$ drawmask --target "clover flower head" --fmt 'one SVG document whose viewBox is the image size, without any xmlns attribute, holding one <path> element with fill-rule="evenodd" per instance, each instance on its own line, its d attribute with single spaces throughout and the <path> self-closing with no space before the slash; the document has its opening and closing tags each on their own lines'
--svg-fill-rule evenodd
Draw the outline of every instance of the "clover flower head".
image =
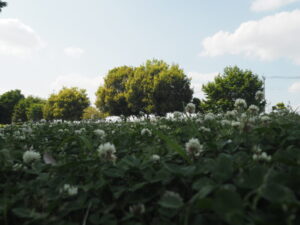
<svg viewBox="0 0 300 225">
<path fill-rule="evenodd" d="M 260 117 L 261 121 L 265 122 L 269 122 L 271 120 L 269 116 L 264 115 Z"/>
<path fill-rule="evenodd" d="M 179 119 L 182 115 L 182 113 L 178 111 L 174 111 L 173 114 L 174 119 Z"/>
<path fill-rule="evenodd" d="M 70 196 L 72 196 L 77 195 L 78 191 L 78 188 L 75 186 L 73 186 L 69 184 L 64 184 L 63 188 L 59 191 L 61 192 L 65 192 Z"/>
<path fill-rule="evenodd" d="M 272 157 L 265 152 L 260 152 L 262 153 L 254 153 L 252 157 L 254 159 L 252 160 L 259 161 L 263 161 L 270 162 L 272 159 Z"/>
<path fill-rule="evenodd" d="M 222 126 L 226 126 L 231 125 L 231 121 L 224 119 L 225 120 L 221 120 L 221 124 Z"/>
<path fill-rule="evenodd" d="M 192 138 L 185 144 L 185 148 L 188 155 L 192 157 L 199 157 L 202 152 L 204 151 L 203 146 L 203 144 L 202 146 L 197 138 Z"/>
<path fill-rule="evenodd" d="M 202 132 L 208 133 L 212 131 L 211 130 L 210 128 L 207 128 L 203 126 L 198 129 L 198 130 Z"/>
<path fill-rule="evenodd" d="M 27 164 L 31 163 L 35 161 L 39 161 L 41 158 L 41 157 L 40 153 L 33 150 L 27 150 L 29 151 L 25 151 L 23 155 L 23 162 Z"/>
<path fill-rule="evenodd" d="M 257 91 L 255 95 L 255 99 L 259 101 L 263 100 L 264 99 L 264 95 L 263 91 Z"/>
<path fill-rule="evenodd" d="M 247 104 L 245 100 L 240 98 L 238 99 L 236 99 L 235 102 L 234 106 L 239 109 L 247 108 Z"/>
<path fill-rule="evenodd" d="M 94 134 L 98 136 L 102 139 L 105 138 L 106 134 L 104 130 L 99 129 L 95 129 L 97 130 L 94 130 Z"/>
<path fill-rule="evenodd" d="M 228 117 L 233 118 L 231 117 L 236 117 L 238 113 L 236 110 L 231 110 L 233 111 L 227 111 L 225 115 Z"/>
<path fill-rule="evenodd" d="M 207 113 L 206 115 L 205 113 L 204 120 L 206 121 L 210 121 L 215 119 L 215 115 L 212 113 Z"/>
<path fill-rule="evenodd" d="M 156 154 L 154 154 L 151 156 L 151 160 L 155 162 L 161 161 L 160 160 L 160 156 Z"/>
<path fill-rule="evenodd" d="M 232 121 L 231 126 L 237 128 L 241 126 L 241 123 L 237 121 Z"/>
<path fill-rule="evenodd" d="M 143 128 L 141 131 L 141 135 L 144 136 L 152 136 L 152 132 L 147 128 Z"/>
<path fill-rule="evenodd" d="M 253 114 L 257 114 L 259 111 L 259 107 L 255 105 L 250 105 L 248 109 L 249 112 Z"/>
<path fill-rule="evenodd" d="M 136 215 L 140 215 L 145 213 L 145 205 L 143 204 L 135 204 L 137 205 L 133 205 L 129 207 L 130 214 L 131 213 Z"/>
<path fill-rule="evenodd" d="M 115 162 L 117 158 L 115 154 L 116 152 L 116 150 L 114 144 L 112 144 L 108 142 L 104 144 L 102 144 L 99 146 L 97 152 L 98 150 L 98 156 L 102 159 L 106 161 L 108 161 Z"/>
<path fill-rule="evenodd" d="M 188 103 L 185 108 L 185 112 L 190 113 L 195 113 L 196 108 L 195 104 L 191 103 Z"/>
</svg>

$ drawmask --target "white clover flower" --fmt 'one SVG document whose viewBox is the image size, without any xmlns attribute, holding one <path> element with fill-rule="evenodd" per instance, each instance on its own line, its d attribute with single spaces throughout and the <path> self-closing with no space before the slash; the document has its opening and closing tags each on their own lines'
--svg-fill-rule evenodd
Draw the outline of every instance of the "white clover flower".
<svg viewBox="0 0 300 225">
<path fill-rule="evenodd" d="M 28 164 L 34 162 L 34 161 L 38 161 L 42 158 L 41 157 L 40 153 L 32 150 L 29 150 L 25 152 L 24 151 L 23 158 L 24 163 Z"/>
<path fill-rule="evenodd" d="M 104 144 L 102 144 L 99 146 L 97 152 L 98 150 L 98 156 L 102 159 L 106 161 L 110 161 L 115 162 L 117 158 L 115 154 L 116 152 L 115 146 L 112 144 L 108 142 Z"/>
<path fill-rule="evenodd" d="M 247 118 L 247 114 L 246 113 L 242 113 L 241 115 L 241 119 L 244 120 Z"/>
<path fill-rule="evenodd" d="M 195 113 L 196 108 L 195 104 L 191 103 L 188 103 L 185 108 L 185 112 L 190 113 Z"/>
<path fill-rule="evenodd" d="M 231 110 L 233 111 L 227 111 L 225 115 L 228 117 L 233 118 L 231 117 L 236 117 L 238 113 L 236 110 Z"/>
<path fill-rule="evenodd" d="M 182 115 L 182 113 L 178 111 L 174 111 L 176 112 L 173 112 L 173 115 L 174 119 L 179 119 Z"/>
<path fill-rule="evenodd" d="M 147 128 L 143 128 L 141 131 L 141 135 L 144 136 L 152 136 L 152 132 Z"/>
<path fill-rule="evenodd" d="M 98 136 L 102 139 L 104 139 L 106 135 L 105 131 L 100 129 L 96 129 L 95 131 L 94 129 L 94 134 Z"/>
<path fill-rule="evenodd" d="M 70 196 L 77 195 L 78 191 L 78 188 L 76 186 L 68 185 L 70 184 L 65 184 L 61 190 L 59 191 L 61 192 L 65 192 Z"/>
<path fill-rule="evenodd" d="M 221 120 L 221 125 L 223 126 L 227 126 L 231 125 L 231 121 L 224 119 L 225 120 Z"/>
<path fill-rule="evenodd" d="M 270 162 L 272 159 L 272 157 L 265 152 L 260 152 L 262 153 L 257 153 L 253 154 L 253 160 L 258 161 L 263 161 Z"/>
<path fill-rule="evenodd" d="M 211 129 L 209 128 L 207 128 L 203 126 L 198 129 L 198 130 L 203 132 L 207 132 L 207 133 L 211 132 Z"/>
<path fill-rule="evenodd" d="M 83 130 L 82 131 L 83 127 L 82 129 L 76 130 L 73 132 L 78 135 L 82 134 Z"/>
<path fill-rule="evenodd" d="M 255 99 L 259 101 L 263 100 L 264 99 L 264 95 L 263 91 L 257 91 L 255 95 Z"/>
<path fill-rule="evenodd" d="M 151 160 L 155 162 L 160 161 L 160 156 L 156 154 L 154 154 L 151 156 Z"/>
<path fill-rule="evenodd" d="M 269 122 L 271 120 L 269 116 L 264 115 L 260 117 L 261 121 L 265 122 Z"/>
<path fill-rule="evenodd" d="M 207 113 L 206 115 L 205 113 L 204 120 L 206 121 L 210 121 L 215 119 L 215 115 L 212 113 Z"/>
<path fill-rule="evenodd" d="M 240 98 L 238 99 L 236 99 L 234 106 L 238 109 L 240 109 L 247 108 L 247 104 L 245 100 Z"/>
<path fill-rule="evenodd" d="M 249 120 L 250 123 L 255 123 L 257 119 L 257 117 L 250 117 Z"/>
<path fill-rule="evenodd" d="M 12 168 L 14 172 L 15 171 L 19 171 L 23 169 L 23 165 L 19 163 L 15 163 L 17 164 L 14 164 Z"/>
<path fill-rule="evenodd" d="M 231 126 L 237 128 L 241 126 L 241 123 L 237 121 L 232 121 Z"/>
<path fill-rule="evenodd" d="M 259 107 L 255 105 L 250 105 L 248 109 L 249 112 L 253 114 L 257 114 L 259 111 Z"/>
<path fill-rule="evenodd" d="M 203 122 L 204 121 L 200 118 L 199 118 L 195 120 L 197 121 L 195 122 L 202 124 Z"/>
<path fill-rule="evenodd" d="M 166 130 L 170 129 L 170 127 L 166 125 L 160 125 L 159 128 L 162 129 L 166 129 Z"/>
<path fill-rule="evenodd" d="M 185 148 L 188 155 L 192 157 L 199 157 L 202 152 L 204 151 L 203 146 L 203 144 L 202 146 L 197 138 L 192 138 L 185 144 Z"/>
<path fill-rule="evenodd" d="M 136 215 L 140 215 L 145 213 L 145 205 L 143 204 L 135 204 L 137 205 L 133 205 L 129 207 L 130 214 L 131 213 Z"/>
</svg>

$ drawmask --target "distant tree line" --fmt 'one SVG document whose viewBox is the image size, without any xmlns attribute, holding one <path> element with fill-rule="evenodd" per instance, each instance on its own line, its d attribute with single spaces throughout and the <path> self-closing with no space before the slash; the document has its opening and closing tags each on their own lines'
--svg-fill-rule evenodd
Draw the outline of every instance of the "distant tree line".
<svg viewBox="0 0 300 225">
<path fill-rule="evenodd" d="M 142 112 L 147 114 L 164 115 L 169 112 L 179 111 L 183 111 L 186 104 L 191 102 L 195 104 L 197 112 L 213 112 L 215 113 L 234 109 L 234 100 L 241 98 L 245 99 L 248 105 L 254 104 L 260 107 L 263 112 L 266 102 L 259 100 L 255 97 L 256 91 L 264 91 L 263 81 L 249 70 L 242 70 L 236 66 L 232 67 L 226 67 L 223 73 L 215 77 L 214 81 L 207 83 L 201 87 L 207 98 L 201 100 L 197 98 L 193 98 L 193 90 L 191 87 L 191 81 L 184 72 L 177 64 L 169 65 L 165 62 L 160 60 L 149 60 L 138 67 L 123 66 L 114 68 L 109 71 L 105 77 L 103 85 L 99 87 L 96 93 L 96 107 L 91 106 L 86 90 L 75 87 L 68 88 L 64 87 L 58 93 L 54 93 L 47 99 L 31 96 L 25 97 L 20 90 L 12 90 L 0 95 L 0 124 L 7 124 L 14 122 L 37 121 L 41 119 L 51 120 L 56 119 L 70 120 L 91 119 L 96 119 L 103 118 L 107 116 L 118 115 L 130 116 L 131 115 L 138 115 Z"/>
</svg>

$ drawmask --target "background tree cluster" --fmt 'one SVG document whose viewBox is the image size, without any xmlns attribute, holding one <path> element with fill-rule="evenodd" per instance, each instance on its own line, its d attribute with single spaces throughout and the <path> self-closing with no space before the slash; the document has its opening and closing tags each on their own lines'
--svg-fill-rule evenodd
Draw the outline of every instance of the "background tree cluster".
<svg viewBox="0 0 300 225">
<path fill-rule="evenodd" d="M 54 119 L 73 120 L 78 120 L 82 119 L 83 112 L 90 104 L 90 102 L 85 89 L 71 88 L 64 88 L 60 90 L 58 94 L 52 94 L 48 99 L 44 108 L 44 118 L 50 120 Z"/>
<path fill-rule="evenodd" d="M 3 7 L 7 6 L 7 3 L 1 0 L 0 1 L 0 12 L 1 12 Z"/>
<path fill-rule="evenodd" d="M 223 74 L 219 74 L 213 81 L 201 87 L 207 98 L 200 103 L 200 108 L 204 111 L 208 111 L 217 112 L 226 111 L 234 109 L 234 103 L 236 99 L 240 98 L 245 99 L 248 105 L 252 104 L 256 105 L 263 111 L 266 103 L 265 100 L 261 101 L 255 98 L 256 92 L 259 91 L 264 91 L 264 85 L 262 80 L 255 74 L 249 70 L 243 70 L 236 66 L 232 67 L 226 67 Z"/>
<path fill-rule="evenodd" d="M 101 111 L 110 115 L 137 115 L 142 111 L 146 113 L 151 113 L 159 115 L 163 115 L 168 112 L 179 111 L 183 111 L 184 105 L 191 101 L 193 93 L 193 91 L 190 86 L 190 80 L 179 67 L 178 65 L 169 65 L 165 62 L 160 60 L 148 60 L 145 64 L 138 67 L 132 67 L 124 66 L 115 68 L 109 71 L 105 79 L 104 85 L 99 88 L 96 94 L 97 98 L 96 105 Z"/>
<path fill-rule="evenodd" d="M 169 65 L 163 61 L 155 60 L 148 60 L 146 63 L 138 67 L 132 67 L 124 66 L 115 68 L 109 71 L 105 79 L 104 85 L 100 86 L 96 94 L 96 108 L 90 105 L 86 90 L 75 87 L 62 89 L 57 93 L 52 94 L 47 100 L 31 96 L 25 97 L 20 90 L 13 90 L 0 95 L 0 124 L 8 124 L 13 122 L 37 121 L 43 118 L 48 120 L 57 119 L 69 120 L 92 119 L 99 119 L 111 115 L 123 115 L 127 116 L 140 114 L 140 111 L 151 114 L 164 115 L 168 112 L 183 111 L 186 104 L 192 101 L 196 106 L 196 112 L 218 112 L 232 110 L 236 99 L 241 98 L 245 99 L 248 105 L 255 104 L 263 111 L 266 103 L 265 100 L 262 101 L 255 98 L 256 91 L 264 91 L 263 81 L 249 70 L 242 70 L 237 67 L 225 67 L 223 74 L 218 75 L 212 82 L 202 86 L 202 90 L 207 95 L 205 99 L 192 98 L 193 91 L 190 86 L 190 80 L 179 67 L 178 65 Z M 284 108 L 279 103 L 275 109 Z"/>
</svg>

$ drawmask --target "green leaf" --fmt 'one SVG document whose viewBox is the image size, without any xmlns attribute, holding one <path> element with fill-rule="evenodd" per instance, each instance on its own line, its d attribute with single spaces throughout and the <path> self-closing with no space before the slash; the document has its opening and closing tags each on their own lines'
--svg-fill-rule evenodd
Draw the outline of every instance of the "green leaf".
<svg viewBox="0 0 300 225">
<path fill-rule="evenodd" d="M 166 194 L 161 198 L 160 202 L 159 200 L 159 205 L 161 205 L 163 207 L 172 209 L 176 209 L 181 208 L 184 204 L 183 205 L 183 200 L 179 197 L 181 196 L 174 196 Z"/>
</svg>

